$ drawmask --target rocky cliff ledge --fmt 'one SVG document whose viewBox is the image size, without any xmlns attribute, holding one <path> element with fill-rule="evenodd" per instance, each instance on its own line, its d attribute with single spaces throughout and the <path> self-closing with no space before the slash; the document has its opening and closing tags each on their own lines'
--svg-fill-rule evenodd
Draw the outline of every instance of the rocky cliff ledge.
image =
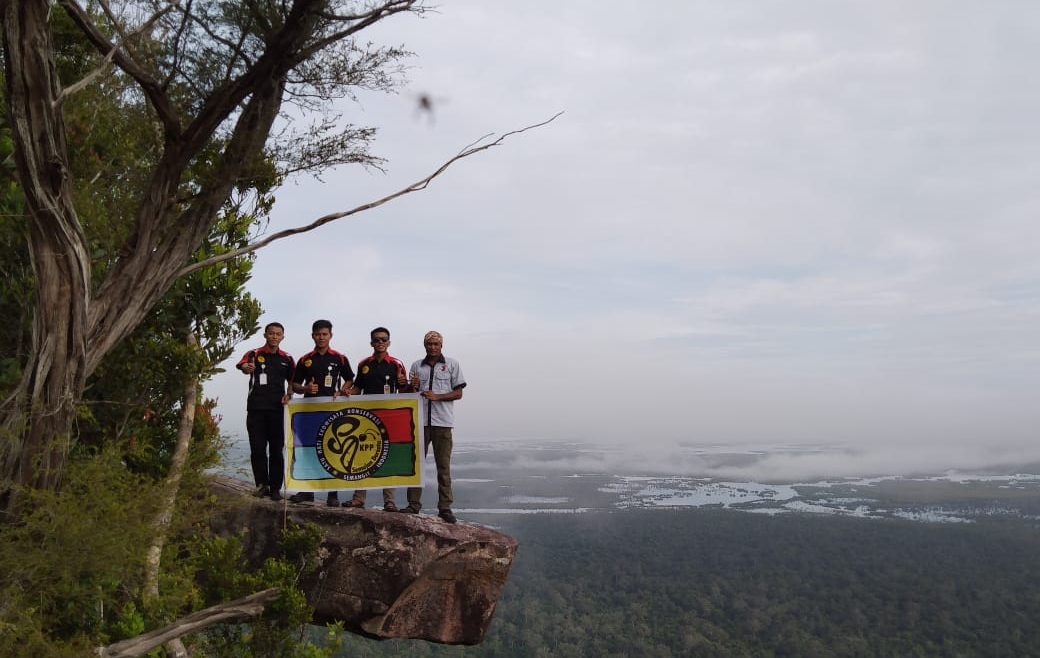
<svg viewBox="0 0 1040 658">
<path fill-rule="evenodd" d="M 314 609 L 315 623 L 342 621 L 349 631 L 379 638 L 410 638 L 450 644 L 478 644 L 484 637 L 516 553 L 517 543 L 513 538 L 473 523 L 446 524 L 434 515 L 389 513 L 376 509 L 327 508 L 320 493 L 315 503 L 294 504 L 253 497 L 251 484 L 228 478 L 216 478 L 211 486 L 220 497 L 233 502 L 214 524 L 220 534 L 244 533 L 245 551 L 257 563 L 275 552 L 280 529 L 287 523 L 317 525 L 324 534 L 318 552 L 319 569 L 300 583 Z"/>
</svg>

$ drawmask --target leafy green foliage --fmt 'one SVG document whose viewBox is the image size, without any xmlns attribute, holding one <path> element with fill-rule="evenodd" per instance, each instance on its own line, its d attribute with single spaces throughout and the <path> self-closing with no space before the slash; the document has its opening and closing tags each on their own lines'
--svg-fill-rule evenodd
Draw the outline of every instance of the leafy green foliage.
<svg viewBox="0 0 1040 658">
<path fill-rule="evenodd" d="M 75 444 L 78 450 L 102 450 L 108 440 L 127 452 L 127 462 L 156 476 L 165 473 L 175 440 L 186 377 L 206 378 L 215 372 L 215 365 L 229 356 L 238 342 L 259 330 L 260 303 L 244 290 L 252 269 L 252 255 L 203 269 L 179 280 L 132 334 L 110 352 L 89 380 L 79 410 Z M 153 128 L 151 112 L 127 78 L 113 71 L 68 97 L 63 106 L 77 214 L 92 252 L 93 280 L 97 282 L 121 255 L 150 172 L 162 154 L 162 135 Z M 13 389 L 30 357 L 30 326 L 34 294 L 28 254 L 24 201 L 14 173 L 11 135 L 6 123 L 0 123 L 0 270 L 0 304 L 9 330 L 0 352 L 0 395 Z M 264 222 L 274 200 L 271 192 L 280 179 L 271 160 L 259 159 L 240 178 L 203 247 L 195 254 L 198 260 L 243 247 Z M 71 85 L 101 63 L 95 49 L 64 12 L 54 11 L 52 27 L 57 48 L 56 61 L 62 80 Z M 186 178 L 186 195 L 198 187 L 197 177 L 208 175 L 208 163 L 224 144 L 217 139 Z M 187 348 L 188 331 L 195 332 L 200 350 Z"/>
<path fill-rule="evenodd" d="M 207 378 L 242 338 L 258 330 L 259 303 L 243 289 L 251 273 L 252 257 L 243 257 L 195 272 L 176 283 L 130 337 L 109 353 L 91 378 L 79 409 L 70 465 L 61 493 L 28 492 L 30 516 L 10 532 L 4 527 L 0 547 L 0 580 L 0 633 L 0 656 L 85 656 L 91 649 L 165 624 L 202 605 L 191 564 L 195 538 L 214 503 L 202 495 L 204 472 L 218 463 L 223 444 L 212 399 L 197 403 L 189 456 L 162 561 L 159 601 L 142 599 L 144 552 L 151 542 L 161 482 L 170 468 L 187 380 Z M 158 156 L 158 142 L 146 119 L 147 109 L 128 92 L 116 75 L 71 97 L 65 107 L 72 147 L 77 209 L 94 256 L 95 281 L 110 267 L 129 228 L 148 163 Z M 0 241 L 7 248 L 0 250 L 0 308 L 8 319 L 8 339 L 0 350 L 0 393 L 6 393 L 17 381 L 28 358 L 33 288 L 25 231 L 24 202 L 14 176 L 9 129 L 0 123 Z M 274 203 L 269 193 L 275 180 L 271 163 L 257 163 L 239 183 L 197 259 L 245 246 Z M 58 58 L 63 75 L 73 80 L 95 63 L 77 30 L 60 30 L 68 21 L 62 12 L 54 13 L 63 46 Z M 279 619 L 268 624 L 270 637 L 286 633 Z M 199 348 L 188 347 L 187 332 L 195 333 Z M 74 554 L 81 564 L 63 559 L 65 553 Z"/>
<path fill-rule="evenodd" d="M 234 113 L 262 122 L 272 116 L 233 99 L 213 110 L 211 94 L 258 59 L 292 9 L 284 3 L 239 3 L 206 0 L 167 7 L 140 29 L 117 30 L 108 19 L 145 16 L 154 6 L 134 1 L 109 10 L 88 2 L 102 34 L 118 33 L 121 51 L 160 85 L 164 103 L 149 104 L 140 88 L 119 67 L 106 62 L 57 4 L 48 16 L 59 77 L 66 90 L 100 66 L 104 73 L 60 100 L 66 134 L 39 136 L 50 143 L 67 142 L 71 207 L 66 227 L 82 234 L 89 249 L 92 296 L 87 296 L 88 317 L 102 319 L 67 343 L 76 347 L 70 365 L 89 361 L 90 378 L 84 390 L 70 377 L 58 398 L 78 403 L 70 453 L 46 485 L 58 492 L 24 492 L 24 502 L 0 533 L 0 655 L 46 657 L 90 654 L 93 648 L 161 625 L 209 603 L 271 583 L 285 587 L 282 599 L 254 624 L 217 629 L 200 637 L 212 655 L 326 656 L 337 644 L 301 641 L 308 609 L 295 585 L 306 537 L 286 537 L 293 550 L 254 573 L 241 562 L 237 547 L 208 537 L 204 529 L 214 502 L 204 494 L 203 473 L 218 460 L 221 440 L 211 401 L 199 401 L 188 460 L 161 561 L 159 597 L 143 596 L 145 552 L 174 449 L 187 384 L 205 381 L 240 340 L 258 331 L 259 303 L 243 289 L 251 274 L 252 256 L 239 257 L 170 282 L 179 266 L 244 247 L 263 227 L 284 174 L 346 163 L 379 164 L 366 150 L 374 132 L 341 123 L 323 108 L 331 98 L 350 96 L 349 86 L 391 90 L 400 79 L 403 49 L 366 47 L 345 36 L 337 10 L 314 12 L 294 49 L 301 60 L 320 50 L 329 54 L 312 62 L 285 62 L 294 72 L 289 98 L 320 115 L 307 132 L 281 136 L 282 147 L 259 152 L 245 131 L 234 132 Z M 11 132 L 0 122 L 0 305 L 8 331 L 0 355 L 0 397 L 15 389 L 32 366 L 32 310 L 38 305 L 27 245 L 25 203 L 14 174 Z M 33 403 L 34 391 L 23 389 L 22 404 L 8 406 L 7 426 L 45 427 L 35 421 L 60 415 Z M 160 276 L 110 276 L 127 263 L 153 263 L 165 245 L 174 245 Z M 139 319 L 131 310 L 151 313 L 116 347 L 98 337 L 123 337 L 112 317 Z M 218 128 L 195 136 L 177 129 L 204 115 Z M 208 592 L 196 582 L 201 563 L 217 554 L 223 559 L 204 568 L 217 590 Z M 60 421 L 43 432 L 47 441 L 72 425 L 63 409 Z M 119 297 L 125 281 L 159 282 Z M 4 455 L 18 455 L 18 433 L 0 437 L 15 449 Z M 46 343 L 48 330 L 36 324 L 36 340 Z M 68 290 L 60 281 L 39 290 Z M 167 124 L 155 120 L 167 108 Z M 82 353 L 85 344 L 103 347 Z"/>
<path fill-rule="evenodd" d="M 186 639 L 200 651 L 195 655 L 288 658 L 329 658 L 340 646 L 341 627 L 331 625 L 320 637 L 307 634 L 312 610 L 297 585 L 300 575 L 316 567 L 309 557 L 314 555 L 321 536 L 315 527 L 292 527 L 284 531 L 281 555 L 254 570 L 247 565 L 239 539 L 214 537 L 206 530 L 205 517 L 213 508 L 213 501 L 206 496 L 200 478 L 188 482 L 172 527 L 176 535 L 166 548 L 159 600 L 141 599 L 145 568 L 143 547 L 149 545 L 161 485 L 127 468 L 113 449 L 75 458 L 61 493 L 29 491 L 33 510 L 17 525 L 6 526 L 0 536 L 0 655 L 7 657 L 61 658 L 92 653 L 94 647 L 107 645 L 169 623 L 193 611 L 273 587 L 282 587 L 282 594 L 253 623 L 220 625 Z"/>
<path fill-rule="evenodd" d="M 32 510 L 16 525 L 6 525 L 0 535 L 0 622 L 0 656 L 57 656 L 80 655 L 81 649 L 119 638 L 128 629 L 126 618 L 119 621 L 143 579 L 144 555 L 139 548 L 146 545 L 151 532 L 149 520 L 154 516 L 156 485 L 127 469 L 113 451 L 74 461 L 61 492 L 28 491 Z"/>
<path fill-rule="evenodd" d="M 300 576 L 317 566 L 309 557 L 315 555 L 321 534 L 315 527 L 294 526 L 284 530 L 280 545 L 283 553 L 277 558 L 267 559 L 257 572 L 249 572 L 239 538 L 211 537 L 202 540 L 197 551 L 197 567 L 202 576 L 198 580 L 201 586 L 199 594 L 203 603 L 210 603 L 231 600 L 271 587 L 282 587 L 281 596 L 266 608 L 263 614 L 249 624 L 235 625 L 226 624 L 200 633 L 191 641 L 207 655 L 282 658 L 329 658 L 341 647 L 341 627 L 335 625 L 327 628 L 323 638 L 309 639 L 307 625 L 313 611 L 296 585 Z"/>
<path fill-rule="evenodd" d="M 253 269 L 251 255 L 197 271 L 179 280 L 128 338 L 109 353 L 88 381 L 78 413 L 74 449 L 88 453 L 117 446 L 129 467 L 159 478 L 166 474 L 175 444 L 184 390 L 188 378 L 204 379 L 215 373 L 215 365 L 229 356 L 237 343 L 258 330 L 259 302 L 244 290 Z M 120 256 L 149 174 L 162 152 L 162 135 L 153 129 L 151 112 L 125 76 L 114 71 L 70 96 L 64 105 L 77 212 L 92 253 L 93 280 L 97 282 Z M 28 360 L 33 289 L 25 232 L 24 204 L 14 176 L 10 132 L 0 123 L 0 244 L 0 271 L 7 275 L 0 284 L 0 308 L 9 320 L 10 337 L 0 349 L 0 394 L 13 388 Z M 270 159 L 254 162 L 240 179 L 196 258 L 202 259 L 243 247 L 264 222 L 274 200 L 271 191 L 280 180 Z M 98 54 L 64 12 L 55 11 L 53 19 L 59 74 L 66 83 L 77 81 L 99 64 Z M 186 195 L 199 186 L 197 177 L 208 175 L 208 162 L 223 146 L 218 139 L 188 174 L 185 184 Z M 194 332 L 199 348 L 189 348 L 186 337 Z M 195 442 L 203 437 L 196 427 Z"/>
</svg>

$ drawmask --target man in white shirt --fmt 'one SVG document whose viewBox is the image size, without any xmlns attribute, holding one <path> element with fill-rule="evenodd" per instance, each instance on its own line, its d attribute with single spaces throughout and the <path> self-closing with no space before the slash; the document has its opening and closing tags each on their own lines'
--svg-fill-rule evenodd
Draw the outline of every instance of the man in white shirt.
<svg viewBox="0 0 1040 658">
<path fill-rule="evenodd" d="M 450 463 L 452 447 L 453 409 L 454 401 L 462 398 L 466 383 L 459 362 L 442 354 L 443 337 L 438 331 L 428 331 L 424 337 L 425 358 L 414 362 L 409 369 L 411 383 L 425 400 L 424 437 L 424 448 L 427 453 L 432 443 L 437 473 L 438 487 L 438 516 L 447 523 L 456 523 L 456 518 L 450 508 L 453 502 Z M 407 493 L 408 505 L 400 512 L 417 514 L 421 508 L 422 487 L 410 487 Z"/>
</svg>

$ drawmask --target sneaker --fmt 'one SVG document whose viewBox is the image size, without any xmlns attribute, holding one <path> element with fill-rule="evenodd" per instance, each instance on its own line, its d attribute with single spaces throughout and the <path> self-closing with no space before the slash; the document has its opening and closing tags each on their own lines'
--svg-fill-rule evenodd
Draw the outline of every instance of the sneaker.
<svg viewBox="0 0 1040 658">
<path fill-rule="evenodd" d="M 386 512 L 397 512 L 399 511 L 396 505 L 393 501 L 387 501 L 384 505 L 383 510 Z"/>
<path fill-rule="evenodd" d="M 269 496 L 271 500 L 276 501 L 281 501 L 283 498 L 279 490 L 276 490 L 271 492 Z"/>
<path fill-rule="evenodd" d="M 255 490 L 254 495 L 258 497 L 262 497 L 269 496 L 271 492 L 269 485 L 257 485 L 256 492 Z"/>
<path fill-rule="evenodd" d="M 418 514 L 419 510 L 414 508 L 410 506 L 402 508 L 399 510 L 401 513 L 408 514 Z"/>
<path fill-rule="evenodd" d="M 299 492 L 289 497 L 289 500 L 294 503 L 313 502 L 314 500 L 314 496 L 313 492 Z"/>
<path fill-rule="evenodd" d="M 442 509 L 438 511 L 438 516 L 447 523 L 452 524 L 456 523 L 457 519 L 454 515 L 450 509 Z"/>
<path fill-rule="evenodd" d="M 352 498 L 348 501 L 343 503 L 342 507 L 359 508 L 364 508 L 365 502 L 356 498 Z"/>
<path fill-rule="evenodd" d="M 327 505 L 331 507 L 339 507 L 340 503 L 338 497 L 338 493 L 334 492 L 328 494 L 327 501 Z"/>
</svg>

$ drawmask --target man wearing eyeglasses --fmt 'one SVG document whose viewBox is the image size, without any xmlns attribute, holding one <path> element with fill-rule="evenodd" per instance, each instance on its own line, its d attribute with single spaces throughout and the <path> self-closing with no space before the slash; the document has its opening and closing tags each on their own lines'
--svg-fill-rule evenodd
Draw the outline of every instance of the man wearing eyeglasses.
<svg viewBox="0 0 1040 658">
<path fill-rule="evenodd" d="M 426 452 L 433 445 L 438 484 L 438 516 L 447 523 L 456 523 L 456 518 L 451 509 L 453 501 L 450 465 L 452 448 L 453 410 L 454 401 L 461 399 L 466 382 L 458 361 L 442 355 L 443 337 L 439 332 L 429 331 L 424 337 L 425 358 L 414 362 L 410 369 L 410 382 L 426 401 L 424 424 L 424 444 Z M 422 487 L 410 487 L 407 492 L 408 504 L 401 512 L 417 514 L 421 508 Z"/>
<path fill-rule="evenodd" d="M 377 327 L 370 332 L 371 345 L 373 349 L 373 354 L 363 359 L 357 364 L 358 372 L 349 391 L 351 395 L 363 394 L 367 395 L 406 392 L 411 390 L 403 362 L 387 353 L 390 343 L 390 331 L 384 327 Z M 363 508 L 366 502 L 367 490 L 356 490 L 350 500 L 343 503 L 344 507 Z M 389 512 L 398 511 L 394 501 L 394 489 L 385 487 L 382 492 L 383 496 L 383 510 Z"/>
</svg>

